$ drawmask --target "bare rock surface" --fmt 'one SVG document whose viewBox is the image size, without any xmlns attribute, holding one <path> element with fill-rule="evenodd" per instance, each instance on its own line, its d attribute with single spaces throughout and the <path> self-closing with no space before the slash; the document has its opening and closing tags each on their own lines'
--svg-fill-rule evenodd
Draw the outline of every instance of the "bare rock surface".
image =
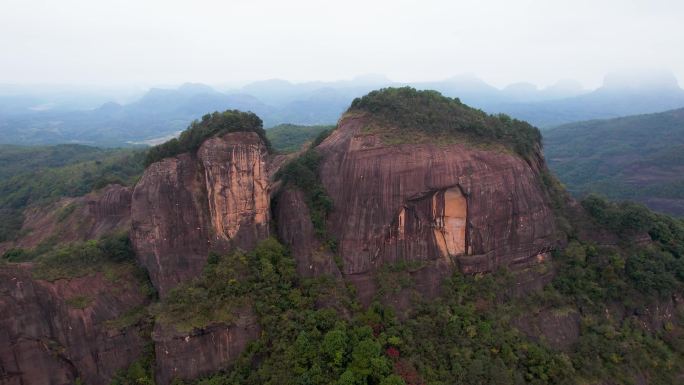
<svg viewBox="0 0 684 385">
<path fill-rule="evenodd" d="M 123 275 L 114 280 L 99 273 L 67 280 L 63 279 L 52 282 L 33 279 L 30 272 L 30 264 L 0 266 L 0 384 L 49 385 L 73 384 L 77 378 L 88 384 L 107 384 L 118 370 L 126 368 L 141 355 L 145 342 L 136 325 L 117 327 L 115 320 L 138 307 L 146 305 L 147 298 L 140 289 L 140 284 L 132 275 Z"/>
<path fill-rule="evenodd" d="M 231 325 L 217 324 L 201 329 L 196 329 L 189 333 L 178 332 L 173 326 L 156 323 L 153 335 L 153 340 L 155 344 L 156 366 L 156 380 L 158 384 L 169 384 L 175 379 L 194 379 L 229 367 L 242 353 L 250 342 L 258 338 L 260 330 L 256 317 L 250 308 L 236 310 L 235 320 Z"/>
<path fill-rule="evenodd" d="M 247 250 L 269 235 L 270 203 L 267 162 L 268 152 L 256 133 L 236 132 L 206 140 L 195 154 L 183 154 L 157 162 L 148 167 L 134 190 L 131 209 L 132 225 L 131 238 L 140 262 L 148 269 L 153 283 L 163 298 L 175 286 L 199 275 L 204 267 L 209 251 L 225 252 L 239 248 Z"/>
<path fill-rule="evenodd" d="M 363 116 L 346 116 L 340 122 L 338 128 L 315 149 L 322 154 L 320 177 L 335 206 L 328 222 L 328 231 L 338 240 L 338 252 L 343 262 L 342 274 L 355 283 L 369 281 L 359 275 L 369 274 L 384 264 L 405 261 L 449 261 L 466 273 L 488 272 L 497 268 L 534 265 L 547 259 L 547 252 L 556 245 L 555 219 L 539 176 L 545 166 L 540 153 L 529 161 L 502 149 L 482 148 L 461 143 L 384 143 L 381 137 L 365 130 L 368 119 Z M 298 240 L 303 247 L 317 246 L 304 237 Z M 359 295 L 364 297 L 363 290 L 371 285 L 364 284 L 359 287 Z M 294 248 L 298 248 L 297 242 L 291 242 Z"/>
<path fill-rule="evenodd" d="M 279 194 L 275 210 L 275 215 L 278 222 L 278 235 L 281 240 L 290 246 L 290 251 L 295 260 L 298 274 L 303 277 L 314 277 L 324 275 L 330 275 L 336 277 L 341 277 L 339 269 L 335 263 L 334 258 L 330 250 L 322 244 L 320 240 L 315 234 L 314 228 L 310 218 L 310 213 L 303 192 L 297 188 L 288 186 Z"/>
</svg>

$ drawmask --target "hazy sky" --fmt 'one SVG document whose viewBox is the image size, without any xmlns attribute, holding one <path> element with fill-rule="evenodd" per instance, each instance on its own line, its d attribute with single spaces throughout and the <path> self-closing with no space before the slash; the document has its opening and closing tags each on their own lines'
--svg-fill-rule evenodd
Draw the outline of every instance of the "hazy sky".
<svg viewBox="0 0 684 385">
<path fill-rule="evenodd" d="M 294 81 L 344 79 L 367 73 L 380 73 L 398 81 L 436 80 L 463 73 L 473 73 L 498 87 L 519 80 L 545 85 L 562 78 L 575 78 L 589 88 L 598 85 L 606 72 L 627 68 L 670 68 L 684 86 L 684 0 L 480 0 L 476 1 L 330 0 L 222 0 L 0 0 L 0 83 L 53 83 L 117 85 L 130 84 L 145 85 L 194 81 L 214 84 L 273 78 L 282 78 Z"/>
</svg>

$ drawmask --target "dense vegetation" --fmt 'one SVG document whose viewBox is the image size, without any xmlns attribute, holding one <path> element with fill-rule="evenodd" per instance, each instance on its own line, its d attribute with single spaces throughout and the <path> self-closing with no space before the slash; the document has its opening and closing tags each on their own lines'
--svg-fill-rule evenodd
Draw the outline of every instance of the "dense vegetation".
<svg viewBox="0 0 684 385">
<path fill-rule="evenodd" d="M 657 241 L 648 245 L 626 243 L 620 246 L 598 246 L 586 241 L 572 240 L 566 250 L 555 254 L 553 268 L 558 272 L 554 281 L 536 294 L 520 297 L 509 293 L 516 280 L 514 274 L 503 271 L 484 276 L 465 276 L 457 272 L 443 283 L 442 295 L 438 298 L 416 299 L 414 309 L 405 320 L 398 319 L 391 307 L 380 305 L 385 300 L 381 292 L 376 303 L 365 310 L 355 302 L 354 291 L 331 278 L 303 279 L 296 276 L 293 259 L 284 247 L 272 239 L 262 242 L 253 252 L 211 257 L 203 277 L 177 289 L 155 309 L 158 321 L 172 323 L 183 330 L 219 322 L 230 324 L 236 311 L 246 306 L 252 306 L 264 331 L 230 370 L 193 382 L 200 385 L 246 384 L 577 384 L 610 381 L 628 384 L 645 377 L 650 384 L 672 384 L 684 368 L 683 314 L 676 314 L 662 326 L 651 327 L 647 309 L 666 305 L 673 293 L 680 293 L 684 285 L 682 255 L 668 251 L 671 244 L 684 245 L 684 228 L 680 222 L 654 213 L 648 226 L 629 221 L 633 208 L 608 203 L 610 214 L 596 213 L 595 221 L 615 220 L 615 228 L 626 234 L 648 230 Z M 521 334 L 516 325 L 534 323 L 538 313 L 552 314 L 555 318 L 576 314 L 580 319 L 579 337 L 570 347 L 560 350 L 546 343 L 542 336 Z M 409 275 L 399 276 L 404 269 L 397 265 L 391 280 L 407 279 L 399 286 L 410 289 L 414 284 Z M 336 304 L 332 307 L 318 308 L 316 303 Z"/>
<path fill-rule="evenodd" d="M 114 150 L 75 144 L 62 144 L 53 146 L 35 146 L 31 147 L 8 145 L 0 145 L 0 180 L 6 178 L 43 168 L 54 168 L 90 160 L 97 160 L 107 155 L 119 151 Z"/>
<path fill-rule="evenodd" d="M 81 196 L 95 189 L 101 188 L 111 183 L 118 183 L 131 186 L 143 172 L 144 151 L 128 149 L 106 150 L 91 147 L 66 145 L 50 147 L 16 147 L 12 146 L 0 147 L 0 160 L 5 168 L 2 172 L 5 177 L 0 179 L 0 242 L 11 239 L 16 236 L 21 226 L 23 209 L 29 205 L 48 203 L 64 196 Z"/>
<path fill-rule="evenodd" d="M 316 125 L 318 126 L 307 126 L 288 124 L 282 124 L 266 130 L 266 136 L 270 141 L 275 151 L 286 153 L 298 151 L 305 143 L 313 140 L 323 132 L 332 130 L 335 126 Z"/>
<path fill-rule="evenodd" d="M 627 199 L 639 201 L 656 210 L 684 217 L 684 108 L 656 114 L 644 115 L 605 120 L 574 123 L 546 131 L 544 135 L 545 153 L 550 166 L 574 194 L 581 195 L 592 192 L 601 193 L 612 199 Z"/>
<path fill-rule="evenodd" d="M 460 136 L 479 142 L 502 144 L 523 156 L 530 156 L 541 143 L 541 135 L 538 129 L 525 122 L 513 119 L 505 115 L 489 115 L 482 111 L 466 106 L 457 98 L 446 97 L 436 91 L 421 91 L 408 87 L 401 88 L 387 88 L 372 92 L 353 101 L 348 112 L 362 111 L 373 114 L 373 118 L 379 120 L 383 125 L 387 125 L 410 134 L 418 132 L 433 136 L 445 135 Z"/>
<path fill-rule="evenodd" d="M 285 248 L 272 238 L 263 242 L 251 253 L 237 252 L 226 256 L 212 255 L 202 277 L 180 287 L 152 310 L 157 320 L 186 331 L 216 323 L 232 324 L 235 314 L 250 306 L 256 313 L 263 331 L 231 369 L 191 382 L 198 385 L 247 384 L 576 384 L 608 382 L 631 384 L 645 379 L 649 384 L 672 384 L 684 370 L 684 313 L 659 314 L 653 310 L 667 307 L 674 294 L 684 291 L 684 223 L 632 204 L 614 204 L 594 196 L 582 203 L 591 215 L 591 220 L 622 235 L 621 245 L 601 246 L 573 238 L 566 249 L 555 253 L 553 261 L 536 269 L 555 269 L 556 277 L 542 290 L 522 297 L 510 291 L 517 281 L 516 274 L 502 271 L 484 276 L 466 276 L 457 272 L 443 282 L 441 297 L 414 299 L 413 311 L 404 319 L 398 318 L 391 307 L 381 305 L 390 291 L 381 289 L 374 304 L 366 310 L 355 301 L 354 290 L 331 277 L 304 279 L 296 275 L 294 261 Z M 555 319 L 578 317 L 580 325 L 575 342 L 563 349 L 547 342 L 542 334 L 518 331 L 520 326 L 546 321 L 537 314 L 548 314 Z M 414 281 L 405 271 L 406 266 L 396 265 L 385 269 L 391 276 L 376 275 L 378 286 L 393 286 L 391 293 L 410 296 Z M 128 372 L 140 375 L 147 373 L 143 383 L 152 383 L 151 370 L 137 362 Z M 655 241 L 647 244 L 634 243 L 634 234 L 648 232 Z M 117 380 L 116 384 L 135 384 L 132 376 Z M 321 309 L 317 304 L 330 304 Z M 645 215 L 644 221 L 634 218 Z"/>
<path fill-rule="evenodd" d="M 186 152 L 195 152 L 207 138 L 220 135 L 231 132 L 247 131 L 257 133 L 269 149 L 271 148 L 270 143 L 266 136 L 261 119 L 253 113 L 249 112 L 243 112 L 236 110 L 229 110 L 220 113 L 216 112 L 204 115 L 200 121 L 193 121 L 187 129 L 181 133 L 179 137 L 170 140 L 160 145 L 151 148 L 148 152 L 145 164 L 148 165 L 164 158 L 174 156 Z"/>
<path fill-rule="evenodd" d="M 514 330 L 501 324 L 493 325 L 474 308 L 472 302 L 482 285 L 469 278 L 457 274 L 446 286 L 453 296 L 446 295 L 445 300 L 427 304 L 413 320 L 403 323 L 398 320 L 391 309 L 376 304 L 364 311 L 354 302 L 352 293 L 330 279 L 300 280 L 295 273 L 294 262 L 284 247 L 274 240 L 266 240 L 251 253 L 230 255 L 214 259 L 201 279 L 175 291 L 169 300 L 162 302 L 158 315 L 165 322 L 179 322 L 182 326 L 188 317 L 199 327 L 214 322 L 231 323 L 224 313 L 236 308 L 236 302 L 252 302 L 263 329 L 261 336 L 247 351 L 231 371 L 200 380 L 197 384 L 361 384 L 482 383 L 560 383 L 571 368 L 567 360 L 554 356 L 549 350 L 529 342 Z M 333 308 L 319 309 L 315 304 L 322 299 L 344 305 L 352 314 L 342 318 Z"/>
<path fill-rule="evenodd" d="M 132 265 L 136 258 L 127 233 L 124 234 L 113 234 L 97 239 L 67 244 L 58 244 L 48 241 L 33 249 L 29 250 L 17 248 L 11 249 L 2 254 L 1 262 L 19 262 L 32 261 L 36 263 L 31 273 L 37 278 L 53 281 L 58 279 L 78 277 L 105 270 L 122 265 Z"/>
</svg>

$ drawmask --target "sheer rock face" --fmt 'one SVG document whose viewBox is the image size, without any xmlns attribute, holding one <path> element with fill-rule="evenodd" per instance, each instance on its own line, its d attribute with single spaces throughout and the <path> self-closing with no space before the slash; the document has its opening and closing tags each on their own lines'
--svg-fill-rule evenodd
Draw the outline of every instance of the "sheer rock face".
<svg viewBox="0 0 684 385">
<path fill-rule="evenodd" d="M 52 384 L 73 384 L 76 378 L 80 378 L 84 383 L 98 385 L 108 383 L 118 370 L 126 368 L 142 354 L 145 341 L 135 325 L 121 328 L 114 326 L 109 322 L 146 303 L 146 298 L 132 274 L 119 277 L 116 281 L 108 279 L 101 273 L 65 280 L 50 282 L 33 279 L 28 265 L 0 267 L 0 363 L 0 379 L 3 384 L 31 385 Z M 73 301 L 80 298 L 82 302 L 78 307 Z"/>
<path fill-rule="evenodd" d="M 139 259 L 148 270 L 153 283 L 162 297 L 178 284 L 199 275 L 204 267 L 209 250 L 226 252 L 235 248 L 250 249 L 260 240 L 269 236 L 270 202 L 268 187 L 267 150 L 256 133 L 238 132 L 206 140 L 195 154 L 184 154 L 155 163 L 148 167 L 134 190 L 131 209 L 132 223 L 131 237 Z"/>
<path fill-rule="evenodd" d="M 504 266 L 533 264 L 545 258 L 547 252 L 555 243 L 555 221 L 538 176 L 544 166 L 541 155 L 529 162 L 503 150 L 479 148 L 462 144 L 384 144 L 379 136 L 365 132 L 367 117 L 343 117 L 338 128 L 316 149 L 323 155 L 320 176 L 335 208 L 328 221 L 329 232 L 337 237 L 340 253 L 344 263 L 343 273 L 350 276 L 371 272 L 382 264 L 403 261 L 434 261 L 440 259 L 454 260 L 461 270 L 468 273 L 485 272 Z"/>
<path fill-rule="evenodd" d="M 203 167 L 210 219 L 215 242 L 225 242 L 247 249 L 253 247 L 258 240 L 268 237 L 270 209 L 268 172 L 266 162 L 267 155 L 266 148 L 255 133 L 240 132 L 229 134 L 221 138 L 211 138 L 202 145 L 198 152 L 198 157 Z"/>
<path fill-rule="evenodd" d="M 198 164 L 195 158 L 188 154 L 183 154 L 173 158 L 168 158 L 149 166 L 134 189 L 131 210 L 132 224 L 131 239 L 140 263 L 147 268 L 152 282 L 162 297 L 179 283 L 199 275 L 203 268 L 210 245 L 209 240 L 208 216 L 201 199 L 202 185 Z"/>
<path fill-rule="evenodd" d="M 0 243 L 0 253 L 12 247 L 30 249 L 51 238 L 58 243 L 66 243 L 98 238 L 111 233 L 128 230 L 130 222 L 131 189 L 114 183 L 100 190 L 81 197 L 70 198 L 63 198 L 47 207 L 31 207 L 25 210 L 24 214 L 25 218 L 21 230 L 22 236 L 14 242 L 8 242 Z"/>
<path fill-rule="evenodd" d="M 232 325 L 215 325 L 188 333 L 180 333 L 170 326 L 157 323 L 152 337 L 155 343 L 156 369 L 156 383 L 161 384 L 169 384 L 175 379 L 192 380 L 215 372 L 222 369 L 227 369 L 240 355 L 250 342 L 259 338 L 260 328 L 255 315 L 250 308 L 236 310 L 235 319 Z"/>
<path fill-rule="evenodd" d="M 280 192 L 274 211 L 278 225 L 278 237 L 286 244 L 290 246 L 290 251 L 295 260 L 298 274 L 303 277 L 313 277 L 323 275 L 341 276 L 340 271 L 336 264 L 330 251 L 324 247 L 320 240 L 316 237 L 313 225 L 310 218 L 310 212 L 303 192 L 295 187 L 287 187 Z"/>
</svg>

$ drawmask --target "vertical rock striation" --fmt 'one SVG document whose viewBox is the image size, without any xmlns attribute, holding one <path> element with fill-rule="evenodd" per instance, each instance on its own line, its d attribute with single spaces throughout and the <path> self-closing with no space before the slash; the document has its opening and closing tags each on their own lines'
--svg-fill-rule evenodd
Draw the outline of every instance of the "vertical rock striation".
<svg viewBox="0 0 684 385">
<path fill-rule="evenodd" d="M 216 137 L 206 140 L 198 151 L 198 157 L 203 167 L 209 213 L 215 243 L 226 242 L 234 247 L 248 249 L 253 248 L 257 241 L 268 237 L 269 229 L 270 204 L 268 191 L 269 183 L 266 161 L 267 157 L 266 149 L 257 134 L 246 132 L 229 133 L 221 138 Z"/>
<path fill-rule="evenodd" d="M 267 166 L 268 152 L 256 133 L 249 132 L 236 132 L 206 140 L 195 154 L 184 154 L 155 163 L 148 167 L 134 190 L 131 209 L 132 225 L 131 237 L 139 259 L 148 270 L 153 283 L 163 298 L 169 290 L 181 283 L 199 275 L 204 267 L 209 251 L 226 252 L 235 248 L 250 249 L 259 241 L 269 236 L 270 203 Z"/>
<path fill-rule="evenodd" d="M 480 148 L 462 143 L 413 143 L 385 144 L 381 137 L 364 128 L 369 124 L 368 116 L 345 116 L 334 132 L 315 149 L 323 156 L 319 176 L 334 204 L 334 209 L 328 220 L 328 231 L 336 237 L 345 277 L 360 285 L 359 295 L 368 297 L 374 289 L 367 276 L 384 264 L 405 261 L 418 261 L 438 266 L 453 265 L 468 273 L 486 272 L 502 267 L 531 265 L 544 259 L 557 242 L 554 216 L 540 181 L 540 174 L 545 166 L 539 152 L 530 159 L 525 159 L 502 148 Z M 284 238 L 297 250 L 317 245 L 311 239 L 291 236 Z M 297 213 L 278 213 L 278 222 L 281 227 L 296 224 L 289 216 Z M 292 234 L 288 229 L 280 229 L 281 234 Z M 433 278 L 439 282 L 442 273 Z"/>
<path fill-rule="evenodd" d="M 132 221 L 131 238 L 139 260 L 149 271 L 151 280 L 163 299 L 171 289 L 200 275 L 206 264 L 208 253 L 212 251 L 224 253 L 237 249 L 251 250 L 259 241 L 269 237 L 270 217 L 270 158 L 266 147 L 257 134 L 252 132 L 236 132 L 206 139 L 196 152 L 183 154 L 157 162 L 148 167 L 133 193 L 131 213 Z M 174 378 L 193 379 L 227 367 L 236 360 L 250 342 L 258 337 L 259 329 L 256 318 L 251 309 L 244 309 L 236 315 L 236 323 L 229 325 L 217 324 L 187 333 L 177 331 L 173 326 L 157 323 L 152 337 L 155 345 L 157 384 L 169 384 Z"/>
<path fill-rule="evenodd" d="M 162 297 L 179 283 L 197 276 L 202 271 L 210 245 L 210 234 L 208 214 L 201 194 L 203 187 L 199 172 L 199 166 L 195 158 L 188 153 L 150 165 L 134 189 L 131 210 L 132 227 L 131 232 L 131 239 L 139 261 L 148 270 L 151 281 Z"/>
<path fill-rule="evenodd" d="M 369 271 L 379 264 L 404 260 L 431 260 L 452 257 L 463 271 L 471 273 L 489 271 L 501 267 L 531 262 L 554 246 L 555 236 L 554 217 L 540 182 L 537 165 L 509 152 L 497 149 L 483 149 L 458 143 L 448 144 L 384 144 L 378 135 L 368 134 L 362 130 L 367 123 L 366 117 L 347 117 L 341 121 L 337 130 L 317 148 L 323 155 L 320 176 L 336 207 L 329 220 L 330 231 L 338 237 L 340 253 L 344 260 L 344 274 L 356 274 Z"/>
<path fill-rule="evenodd" d="M 0 343 L 0 383 L 9 385 L 72 384 L 77 378 L 87 384 L 100 385 L 109 383 L 118 370 L 125 369 L 142 354 L 145 342 L 136 325 L 119 327 L 113 321 L 138 307 L 146 305 L 146 297 L 140 290 L 140 283 L 127 274 L 114 281 L 106 278 L 100 273 L 72 279 L 50 282 L 34 279 L 26 266 L 0 266 Z M 81 302 L 76 306 L 73 301 L 77 299 Z"/>
</svg>

